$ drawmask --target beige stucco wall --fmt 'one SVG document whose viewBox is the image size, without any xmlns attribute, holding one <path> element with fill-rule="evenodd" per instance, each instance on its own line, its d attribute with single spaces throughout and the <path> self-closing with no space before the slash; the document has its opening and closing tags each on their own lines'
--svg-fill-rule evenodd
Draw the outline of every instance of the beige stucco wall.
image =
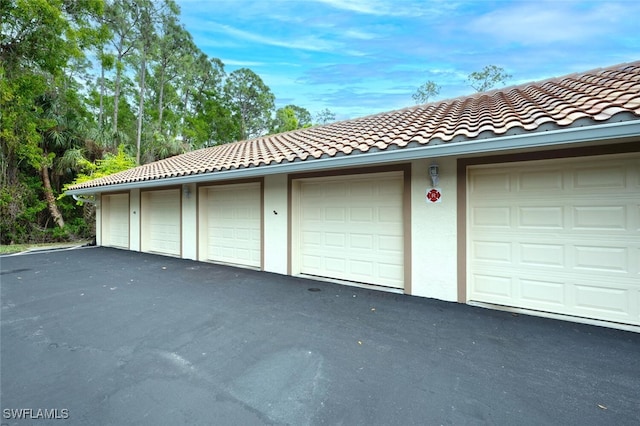
<svg viewBox="0 0 640 426">
<path fill-rule="evenodd" d="M 96 226 L 95 230 L 96 234 L 96 245 L 100 247 L 103 243 L 102 230 L 102 204 L 101 197 L 99 194 L 96 198 L 95 208 L 96 210 L 95 214 L 96 220 Z"/>
<path fill-rule="evenodd" d="M 456 205 L 456 162 L 454 158 L 439 158 L 432 160 L 428 159 L 412 161 L 411 194 L 411 272 L 412 276 L 411 295 L 455 301 L 457 297 Z M 287 174 L 264 176 L 263 233 L 264 237 L 263 254 L 263 269 L 268 272 L 286 274 L 288 258 L 288 179 Z M 187 184 L 182 187 L 182 258 L 196 260 L 198 255 L 198 220 L 203 221 L 198 216 L 197 189 L 195 184 Z M 141 194 L 140 189 L 132 189 L 130 193 L 130 250 L 141 251 L 141 218 L 140 214 Z M 438 203 L 426 202 L 426 190 L 431 188 L 431 181 L 428 175 L 428 166 L 434 162 L 440 166 L 440 181 L 438 186 L 442 192 L 442 201 Z M 100 209 L 103 207 L 97 204 L 97 228 L 96 237 L 98 246 L 103 243 Z"/>
<path fill-rule="evenodd" d="M 196 260 L 197 258 L 197 232 L 198 228 L 197 223 L 197 193 L 195 184 L 188 184 L 182 186 L 182 217 L 181 230 L 182 258 Z"/>
<path fill-rule="evenodd" d="M 140 189 L 132 189 L 129 194 L 130 223 L 129 232 L 129 249 L 133 251 L 140 251 L 140 225 L 141 221 L 140 212 Z"/>
<path fill-rule="evenodd" d="M 412 162 L 411 208 L 412 242 L 412 295 L 427 297 L 450 301 L 455 301 L 457 297 L 457 227 L 456 161 L 452 158 L 439 158 L 434 160 L 426 159 Z M 431 180 L 428 174 L 428 167 L 433 163 L 438 164 L 440 174 L 438 187 L 442 192 L 441 202 L 433 203 L 426 200 L 426 190 L 431 188 Z"/>
<path fill-rule="evenodd" d="M 263 213 L 264 223 L 264 247 L 263 245 L 264 267 L 264 271 L 283 274 L 287 274 L 287 255 L 288 251 L 287 224 L 288 219 L 287 190 L 288 180 L 287 175 L 273 175 L 264 177 L 264 209 Z"/>
</svg>

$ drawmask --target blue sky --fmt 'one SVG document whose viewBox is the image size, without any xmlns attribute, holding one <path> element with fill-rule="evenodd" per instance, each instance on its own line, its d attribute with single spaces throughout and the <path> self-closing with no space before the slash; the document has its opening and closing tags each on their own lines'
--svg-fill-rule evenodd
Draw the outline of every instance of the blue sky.
<svg viewBox="0 0 640 426">
<path fill-rule="evenodd" d="M 200 48 L 210 56 L 222 59 L 227 73 L 246 66 L 258 74 L 274 93 L 277 107 L 292 103 L 308 109 L 313 115 L 326 107 L 340 119 L 354 118 L 415 105 L 411 96 L 422 83 L 432 79 L 442 87 L 437 101 L 474 93 L 465 82 L 468 74 L 490 64 L 501 66 L 513 76 L 507 85 L 515 85 L 640 59 L 640 1 L 504 1 L 328 0 L 178 0 L 181 10 L 181 20 Z"/>
</svg>

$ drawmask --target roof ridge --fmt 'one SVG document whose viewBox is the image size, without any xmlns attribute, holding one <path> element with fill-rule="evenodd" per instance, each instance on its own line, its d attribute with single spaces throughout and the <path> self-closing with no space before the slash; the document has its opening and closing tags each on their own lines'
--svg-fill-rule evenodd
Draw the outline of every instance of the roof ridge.
<svg viewBox="0 0 640 426">
<path fill-rule="evenodd" d="M 588 124 L 597 124 L 611 121 L 612 117 L 627 114 L 622 120 L 640 119 L 640 60 L 590 70 L 453 98 L 321 125 L 207 147 L 136 167 L 116 174 L 75 185 L 69 189 L 73 190 L 164 178 L 264 166 L 348 155 L 362 155 L 383 150 L 398 149 L 408 146 L 420 146 L 498 137 Z"/>
<path fill-rule="evenodd" d="M 640 66 L 640 60 L 622 63 L 610 66 L 594 68 L 588 71 L 576 72 L 559 76 L 550 77 L 540 80 L 533 80 L 490 90 L 485 92 L 477 92 L 473 93 L 431 102 L 414 106 L 402 108 L 396 111 L 408 110 L 412 108 L 450 102 L 468 98 L 480 98 L 484 96 L 492 96 L 501 92 L 506 92 L 522 88 L 523 89 L 529 86 L 540 86 L 552 82 L 558 82 L 573 78 L 582 77 L 589 75 L 599 75 L 606 71 L 610 71 L 622 69 L 632 66 Z M 367 116 L 368 117 L 380 114 L 385 114 L 385 112 L 380 113 Z M 394 111 L 389 111 L 389 113 Z"/>
</svg>

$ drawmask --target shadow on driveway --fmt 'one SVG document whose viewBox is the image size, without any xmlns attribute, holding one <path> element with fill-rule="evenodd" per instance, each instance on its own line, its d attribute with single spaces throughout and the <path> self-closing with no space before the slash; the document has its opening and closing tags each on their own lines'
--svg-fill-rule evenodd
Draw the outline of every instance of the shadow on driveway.
<svg viewBox="0 0 640 426">
<path fill-rule="evenodd" d="M 244 425 L 279 424 L 304 425 L 561 424 L 565 425 L 640 424 L 640 334 L 489 310 L 462 305 L 191 261 L 103 248 L 86 248 L 1 258 L 1 356 L 2 424 L 49 424 L 40 420 L 16 420 L 17 415 L 69 417 L 52 424 Z"/>
</svg>

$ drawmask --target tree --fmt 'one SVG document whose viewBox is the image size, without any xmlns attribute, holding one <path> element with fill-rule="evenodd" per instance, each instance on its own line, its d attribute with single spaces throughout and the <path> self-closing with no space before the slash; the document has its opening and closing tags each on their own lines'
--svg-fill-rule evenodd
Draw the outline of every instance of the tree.
<svg viewBox="0 0 640 426">
<path fill-rule="evenodd" d="M 42 112 L 43 117 L 47 122 L 47 126 L 39 130 L 41 135 L 40 142 L 40 148 L 42 153 L 39 170 L 43 184 L 43 194 L 51 215 L 55 222 L 60 228 L 64 228 L 64 219 L 56 203 L 54 188 L 59 190 L 60 183 L 58 178 L 59 172 L 64 173 L 64 168 L 60 167 L 60 159 L 64 158 L 66 151 L 76 148 L 81 144 L 82 139 L 78 132 L 81 127 L 82 116 L 84 108 L 77 96 L 78 91 L 71 88 L 74 83 L 69 76 L 63 74 L 53 80 L 49 90 L 40 97 L 37 103 Z M 64 82 L 56 82 L 57 78 Z"/>
<path fill-rule="evenodd" d="M 298 129 L 299 127 L 299 122 L 293 109 L 288 107 L 286 107 L 277 109 L 275 119 L 270 130 L 272 134 L 285 132 Z"/>
<path fill-rule="evenodd" d="M 249 69 L 245 68 L 241 68 L 231 73 L 227 79 L 225 85 L 224 90 L 231 108 L 240 124 L 240 133 L 241 139 L 246 139 L 263 135 L 270 128 L 271 117 L 275 102 L 275 97 L 259 76 Z"/>
<path fill-rule="evenodd" d="M 285 108 L 292 110 L 298 122 L 298 128 L 304 128 L 312 126 L 312 118 L 310 112 L 306 109 L 297 105 L 289 104 Z"/>
<path fill-rule="evenodd" d="M 276 112 L 276 116 L 272 124 L 270 131 L 272 134 L 284 132 L 312 126 L 311 114 L 304 108 L 291 104 L 279 109 Z"/>
<path fill-rule="evenodd" d="M 162 134 L 163 128 L 163 122 L 165 107 L 165 90 L 168 89 L 167 85 L 172 83 L 181 73 L 185 65 L 184 60 L 189 58 L 188 49 L 196 50 L 192 40 L 191 36 L 178 22 L 178 13 L 177 9 L 170 8 L 166 13 L 162 14 L 159 30 L 158 51 L 158 55 L 153 74 L 155 82 L 154 88 L 156 93 L 157 123 L 156 130 Z"/>
<path fill-rule="evenodd" d="M 179 117 L 176 123 L 176 133 L 190 149 L 196 149 L 206 146 L 212 146 L 242 139 L 237 111 L 225 93 L 224 84 L 224 79 L 226 75 L 223 62 L 215 58 L 209 58 L 193 44 L 191 52 L 181 61 L 183 73 L 180 77 L 178 100 L 176 111 Z"/>
<path fill-rule="evenodd" d="M 417 104 L 423 104 L 428 103 L 430 99 L 436 96 L 440 93 L 441 86 L 430 80 L 426 82 L 418 88 L 416 92 L 411 96 Z"/>
<path fill-rule="evenodd" d="M 61 229 L 64 225 L 64 221 L 53 196 L 50 171 L 58 151 L 50 148 L 65 138 L 58 130 L 69 108 L 65 105 L 66 97 L 73 82 L 68 66 L 74 61 L 80 61 L 84 55 L 83 48 L 93 45 L 98 37 L 96 29 L 89 23 L 102 13 L 102 3 L 98 1 L 33 0 L 29 1 L 3 1 L 0 10 L 0 21 L 2 25 L 2 36 L 0 43 L 0 131 L 2 174 L 0 181 L 2 187 L 20 187 L 18 180 L 21 164 L 25 163 L 42 178 L 42 190 L 52 218 Z M 54 109 L 51 101 L 56 99 L 60 101 Z"/>
<path fill-rule="evenodd" d="M 106 88 L 105 77 L 105 70 L 111 70 L 114 66 L 114 55 L 104 52 L 104 47 L 100 45 L 100 50 L 98 54 L 98 58 L 100 62 L 100 67 L 101 73 L 99 81 L 99 109 L 98 120 L 99 126 L 103 127 L 105 122 L 104 117 L 104 101 Z"/>
<path fill-rule="evenodd" d="M 151 161 L 190 150 L 265 134 L 271 125 L 274 112 L 274 96 L 258 75 L 247 69 L 239 70 L 227 77 L 222 62 L 203 53 L 179 21 L 179 9 L 174 0 L 0 0 L 0 243 L 57 240 L 76 235 L 83 214 L 68 197 L 57 197 L 65 185 L 94 166 L 117 153 L 139 158 L 140 162 Z M 295 128 L 309 125 L 312 117 L 304 108 L 288 104 L 287 115 Z M 95 64 L 89 64 L 88 58 L 95 58 Z"/>
<path fill-rule="evenodd" d="M 112 0 L 106 4 L 104 19 L 108 26 L 113 36 L 111 41 L 115 51 L 115 64 L 116 76 L 114 84 L 113 117 L 113 132 L 118 133 L 118 124 L 120 100 L 122 85 L 122 80 L 126 65 L 124 61 L 127 56 L 134 52 L 139 34 L 138 33 L 139 23 L 142 13 L 137 0 Z"/>
<path fill-rule="evenodd" d="M 67 188 L 73 185 L 110 175 L 122 171 L 127 170 L 136 166 L 135 158 L 131 157 L 126 153 L 124 145 L 119 145 L 116 154 L 107 153 L 103 159 L 92 162 L 82 157 L 77 165 L 79 172 L 76 178 L 70 183 L 64 186 Z"/>
<path fill-rule="evenodd" d="M 157 34 L 155 30 L 155 26 L 160 12 L 156 7 L 154 3 L 149 0 L 138 0 L 140 3 L 140 16 L 138 32 L 139 36 L 137 49 L 138 53 L 138 73 L 139 77 L 138 96 L 138 111 L 136 137 L 136 162 L 140 165 L 140 156 L 144 114 L 145 110 L 145 100 L 147 61 L 152 52 L 157 46 Z M 178 7 L 170 0 L 166 0 L 166 6 L 175 10 Z"/>
<path fill-rule="evenodd" d="M 316 114 L 316 124 L 322 125 L 330 123 L 335 121 L 336 117 L 334 113 L 332 112 L 327 108 L 325 108 Z"/>
<path fill-rule="evenodd" d="M 495 65 L 488 65 L 481 71 L 477 72 L 473 72 L 468 76 L 467 83 L 478 92 L 483 92 L 491 89 L 500 83 L 503 85 L 507 83 L 505 82 L 513 76 L 506 73 L 504 69 Z"/>
</svg>

